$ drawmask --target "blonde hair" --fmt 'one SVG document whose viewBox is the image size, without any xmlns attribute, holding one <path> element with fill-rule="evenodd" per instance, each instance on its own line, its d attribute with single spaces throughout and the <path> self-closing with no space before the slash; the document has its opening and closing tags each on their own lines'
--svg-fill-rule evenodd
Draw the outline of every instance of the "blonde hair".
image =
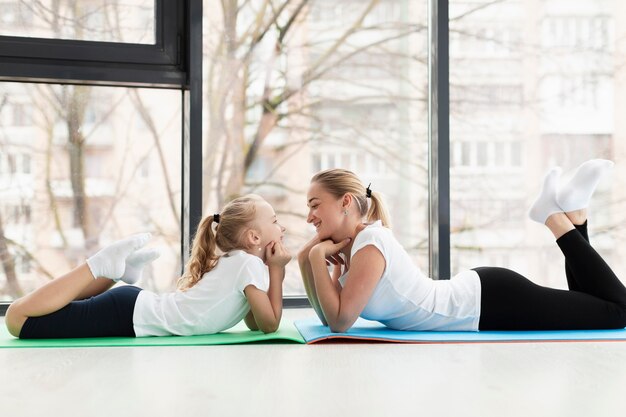
<svg viewBox="0 0 626 417">
<path fill-rule="evenodd" d="M 316 173 L 311 180 L 311 183 L 316 183 L 322 186 L 328 192 L 337 198 L 341 198 L 346 194 L 350 194 L 356 202 L 361 216 L 366 218 L 369 223 L 380 219 L 383 225 L 390 228 L 391 224 L 390 219 L 384 203 L 380 194 L 376 192 L 371 192 L 371 203 L 368 209 L 367 195 L 365 187 L 354 173 L 348 170 L 342 169 L 329 169 Z"/>
<path fill-rule="evenodd" d="M 220 256 L 217 252 L 217 248 L 224 253 L 237 249 L 247 249 L 244 239 L 244 233 L 253 226 L 256 214 L 256 204 L 264 200 L 257 195 L 249 194 L 235 199 L 226 204 L 219 216 L 219 222 L 214 222 L 214 215 L 209 215 L 203 218 L 198 227 L 192 244 L 191 253 L 183 275 L 178 281 L 177 285 L 178 289 L 183 290 L 189 289 L 199 282 L 203 275 L 211 270 L 216 266 Z M 213 232 L 213 223 L 217 225 Z"/>
</svg>

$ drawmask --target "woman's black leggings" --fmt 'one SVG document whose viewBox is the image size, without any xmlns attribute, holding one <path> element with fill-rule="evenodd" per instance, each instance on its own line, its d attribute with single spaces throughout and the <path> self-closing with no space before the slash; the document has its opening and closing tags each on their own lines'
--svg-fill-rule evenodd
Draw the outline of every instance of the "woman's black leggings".
<svg viewBox="0 0 626 417">
<path fill-rule="evenodd" d="M 486 267 L 474 268 L 481 280 L 481 308 L 479 330 L 553 330 L 626 328 L 626 288 L 596 251 L 590 245 L 587 232 L 587 222 L 557 239 L 557 243 L 565 256 L 566 273 L 569 290 L 561 290 L 539 286 L 519 274 L 504 268 Z"/>
</svg>

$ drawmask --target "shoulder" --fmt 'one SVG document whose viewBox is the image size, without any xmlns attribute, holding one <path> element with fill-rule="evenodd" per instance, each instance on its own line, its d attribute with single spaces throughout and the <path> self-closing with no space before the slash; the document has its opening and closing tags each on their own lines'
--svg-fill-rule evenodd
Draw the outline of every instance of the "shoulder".
<svg viewBox="0 0 626 417">
<path fill-rule="evenodd" d="M 237 250 L 221 256 L 218 262 L 222 267 L 222 271 L 229 271 L 229 273 L 245 273 L 251 271 L 257 271 L 262 270 L 265 266 L 262 260 L 258 257 L 250 254 L 242 250 Z"/>
<path fill-rule="evenodd" d="M 265 292 L 269 289 L 269 273 L 268 269 L 260 257 L 244 253 L 241 257 L 241 265 L 238 276 L 239 287 L 242 292 L 249 285 L 253 285 L 258 289 Z"/>
<path fill-rule="evenodd" d="M 353 256 L 358 251 L 370 245 L 376 247 L 385 256 L 385 249 L 393 239 L 393 235 L 389 229 L 383 226 L 380 222 L 376 222 L 370 225 L 369 225 L 358 233 L 355 239 L 352 249 Z"/>
<path fill-rule="evenodd" d="M 393 237 L 391 230 L 383 226 L 379 221 L 365 227 L 364 229 L 359 232 L 355 238 L 355 245 L 362 242 L 375 241 L 385 241 Z"/>
<path fill-rule="evenodd" d="M 241 251 L 239 255 L 239 259 L 240 259 L 239 263 L 244 267 L 253 268 L 264 268 L 265 265 L 260 257 L 249 254 L 243 251 Z"/>
</svg>

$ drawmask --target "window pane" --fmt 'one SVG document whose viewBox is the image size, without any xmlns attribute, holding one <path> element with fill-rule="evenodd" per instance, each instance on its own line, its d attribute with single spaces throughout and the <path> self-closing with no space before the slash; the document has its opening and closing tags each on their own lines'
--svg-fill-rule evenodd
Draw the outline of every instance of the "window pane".
<svg viewBox="0 0 626 417">
<path fill-rule="evenodd" d="M 0 0 L 0 35 L 40 38 L 148 44 L 155 44 L 155 0 L 43 0 L 34 2 L 23 0 Z"/>
<path fill-rule="evenodd" d="M 146 269 L 141 285 L 145 288 L 160 291 L 170 291 L 180 273 L 180 238 L 181 128 L 180 91 L 53 85 L 0 83 L 0 225 L 0 300 L 7 301 L 26 293 L 81 263 L 98 248 L 114 240 L 144 231 L 153 232 L 153 245 L 161 247 L 161 257 Z M 13 123 L 12 113 L 16 103 L 32 110 L 29 124 Z"/>
<path fill-rule="evenodd" d="M 624 80 L 623 52 L 618 48 L 622 35 L 622 9 L 618 0 L 567 2 L 558 0 L 493 2 L 486 0 L 453 0 L 450 4 L 451 145 L 454 150 L 457 142 L 471 143 L 480 150 L 483 142 L 493 146 L 496 166 L 482 164 L 479 150 L 477 165 L 458 164 L 451 168 L 452 272 L 483 265 L 501 266 L 514 269 L 540 284 L 566 288 L 562 257 L 550 232 L 544 227 L 528 220 L 526 212 L 539 191 L 544 172 L 556 164 L 564 168 L 563 181 L 567 181 L 572 169 L 585 160 L 592 158 L 609 158 L 616 161 L 617 169 L 611 180 L 605 177 L 591 202 L 589 224 L 592 243 L 616 270 L 624 270 L 626 257 L 618 242 L 624 239 L 624 228 L 620 227 L 624 210 L 623 182 L 626 162 L 619 138 L 625 126 L 621 118 Z"/>
<path fill-rule="evenodd" d="M 261 8 L 254 2 L 243 3 L 238 10 L 233 3 L 212 1 L 205 2 L 205 85 L 207 89 L 204 181 L 206 201 L 205 212 L 212 213 L 231 195 L 249 192 L 259 193 L 272 203 L 287 230 L 287 243 L 293 255 L 314 233 L 312 226 L 306 224 L 306 193 L 311 176 L 320 169 L 341 167 L 353 170 L 365 184 L 372 183 L 372 189 L 385 194 L 394 222 L 393 231 L 421 268 L 428 271 L 427 176 L 427 58 L 426 1 L 317 0 L 298 10 L 293 3 L 282 8 L 284 1 L 274 2 L 273 7 Z M 304 291 L 296 264 L 293 260 L 288 268 L 284 294 L 303 296 Z M 292 21 L 286 32 L 265 31 L 277 9 L 281 11 L 277 19 L 281 27 Z"/>
</svg>

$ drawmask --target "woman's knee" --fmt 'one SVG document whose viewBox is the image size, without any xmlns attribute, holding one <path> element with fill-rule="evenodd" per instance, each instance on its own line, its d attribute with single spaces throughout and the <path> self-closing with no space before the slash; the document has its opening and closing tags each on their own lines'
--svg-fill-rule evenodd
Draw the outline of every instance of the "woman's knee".
<svg viewBox="0 0 626 417">
<path fill-rule="evenodd" d="M 5 324 L 10 334 L 16 337 L 19 337 L 22 328 L 28 317 L 21 313 L 19 306 L 19 300 L 16 300 L 9 306 L 6 312 L 5 319 Z"/>
</svg>

